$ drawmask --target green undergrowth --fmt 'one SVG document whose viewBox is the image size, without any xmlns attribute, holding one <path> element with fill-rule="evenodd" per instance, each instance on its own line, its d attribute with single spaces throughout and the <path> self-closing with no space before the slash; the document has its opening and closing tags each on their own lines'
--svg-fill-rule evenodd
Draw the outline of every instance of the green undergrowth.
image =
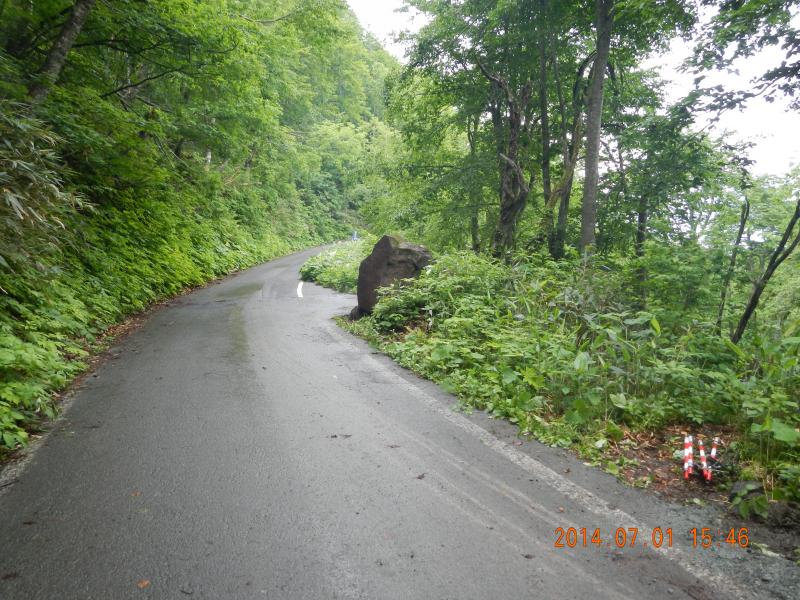
<svg viewBox="0 0 800 600">
<path fill-rule="evenodd" d="M 343 292 L 355 294 L 357 290 L 358 270 L 360 263 L 370 252 L 377 240 L 374 236 L 368 235 L 358 240 L 338 243 L 306 261 L 300 271 L 302 279 L 306 281 L 314 281 L 324 286 Z"/>
<path fill-rule="evenodd" d="M 641 311 L 621 301 L 636 267 L 622 260 L 598 259 L 596 265 L 531 256 L 513 267 L 471 253 L 444 255 L 418 278 L 383 290 L 373 315 L 345 326 L 383 350 L 400 364 L 436 382 L 459 397 L 467 407 L 477 408 L 517 424 L 522 434 L 532 435 L 553 446 L 575 447 L 588 459 L 600 462 L 607 447 L 622 440 L 625 430 L 652 431 L 674 424 L 735 426 L 742 436 L 728 450 L 746 476 L 760 478 L 771 497 L 800 500 L 800 443 L 798 404 L 800 389 L 800 340 L 797 323 L 777 337 L 762 331 L 740 348 L 715 333 L 713 325 L 657 310 Z M 607 464 L 609 471 L 616 472 L 620 465 Z"/>
</svg>

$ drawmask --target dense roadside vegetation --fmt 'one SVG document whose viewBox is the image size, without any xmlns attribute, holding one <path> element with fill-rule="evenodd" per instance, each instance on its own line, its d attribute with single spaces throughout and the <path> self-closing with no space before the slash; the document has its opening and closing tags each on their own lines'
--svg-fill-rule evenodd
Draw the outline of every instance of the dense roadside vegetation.
<svg viewBox="0 0 800 600">
<path fill-rule="evenodd" d="M 107 326 L 163 297 L 291 250 L 350 235 L 352 211 L 383 185 L 374 155 L 393 135 L 383 122 L 385 76 L 396 68 L 396 62 L 362 30 L 343 2 L 328 0 L 298 3 L 285 0 L 207 0 L 202 2 L 118 0 L 45 0 L 34 2 L 0 1 L 0 386 L 0 451 L 26 443 L 30 427 L 55 410 L 51 395 L 83 368 L 82 360 Z"/>
<path fill-rule="evenodd" d="M 302 279 L 308 281 L 314 281 L 322 285 L 336 290 L 355 294 L 357 290 L 358 274 L 360 263 L 371 251 L 377 240 L 374 236 L 369 235 L 358 240 L 339 244 L 322 252 L 306 261 L 302 266 L 300 272 Z"/>
<path fill-rule="evenodd" d="M 697 432 L 736 431 L 724 451 L 738 478 L 760 482 L 765 494 L 740 503 L 743 512 L 766 513 L 768 499 L 800 499 L 800 256 L 794 252 L 800 242 L 800 170 L 778 177 L 753 177 L 746 147 L 728 144 L 698 122 L 763 93 L 777 100 L 797 86 L 795 1 L 749 0 L 742 2 L 632 2 L 623 0 L 510 2 L 409 0 L 429 21 L 413 39 L 407 67 L 392 82 L 387 119 L 401 134 L 390 191 L 365 203 L 361 213 L 374 233 L 395 232 L 433 248 L 439 259 L 418 280 L 385 291 L 372 316 L 351 325 L 401 362 L 459 394 L 470 405 L 484 408 L 555 445 L 579 445 L 585 455 L 598 458 L 629 431 L 658 431 L 673 425 Z M 788 59 L 762 74 L 747 91 L 711 85 L 672 105 L 666 101 L 658 72 L 640 67 L 645 57 L 660 53 L 679 34 L 697 48 L 690 65 L 701 83 L 711 68 L 728 67 L 766 46 L 781 46 Z M 305 274 L 342 290 L 350 286 L 355 266 L 346 264 L 364 245 L 314 260 Z M 698 25 L 699 4 L 714 18 Z"/>
</svg>

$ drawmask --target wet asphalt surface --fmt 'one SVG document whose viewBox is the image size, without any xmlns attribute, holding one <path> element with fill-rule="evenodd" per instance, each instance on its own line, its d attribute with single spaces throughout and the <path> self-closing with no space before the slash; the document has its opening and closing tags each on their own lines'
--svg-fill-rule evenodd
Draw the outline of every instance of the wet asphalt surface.
<svg viewBox="0 0 800 600">
<path fill-rule="evenodd" d="M 452 397 L 398 367 L 343 331 L 330 319 L 355 305 L 354 298 L 305 283 L 302 298 L 297 296 L 298 268 L 314 250 L 270 262 L 178 299 L 152 315 L 143 327 L 111 349 L 109 359 L 75 389 L 63 416 L 25 462 L 7 467 L 0 477 L 0 596 L 1 600 L 169 598 L 240 599 L 407 599 L 800 598 L 800 569 L 785 560 L 738 548 L 693 549 L 688 534 L 690 527 L 715 527 L 722 521 L 710 510 L 671 506 L 584 465 L 563 451 L 516 440 L 514 427 L 477 414 L 458 414 Z M 602 543 L 560 548 L 554 547 L 558 527 L 599 529 Z M 652 551 L 653 528 L 673 529 L 673 548 Z M 614 534 L 617 528 L 639 528 L 636 545 L 617 549 Z"/>
</svg>

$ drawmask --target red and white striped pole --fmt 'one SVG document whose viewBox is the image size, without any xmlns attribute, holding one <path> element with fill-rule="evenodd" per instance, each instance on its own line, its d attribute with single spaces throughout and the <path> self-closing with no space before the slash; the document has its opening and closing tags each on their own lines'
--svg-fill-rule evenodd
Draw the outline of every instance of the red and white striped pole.
<svg viewBox="0 0 800 600">
<path fill-rule="evenodd" d="M 707 464 L 703 441 L 702 439 L 698 439 L 699 452 L 702 472 L 704 479 L 708 481 L 711 477 L 711 474 Z"/>
<path fill-rule="evenodd" d="M 714 437 L 712 443 L 712 447 L 710 455 L 711 460 L 716 466 L 717 462 L 717 453 L 718 445 L 720 441 L 719 437 Z M 709 467 L 707 478 L 708 481 L 711 481 L 712 477 L 712 471 Z"/>
<path fill-rule="evenodd" d="M 689 436 L 685 436 L 684 443 L 684 479 L 689 479 L 693 472 L 693 456 L 692 435 L 687 435 Z"/>
</svg>

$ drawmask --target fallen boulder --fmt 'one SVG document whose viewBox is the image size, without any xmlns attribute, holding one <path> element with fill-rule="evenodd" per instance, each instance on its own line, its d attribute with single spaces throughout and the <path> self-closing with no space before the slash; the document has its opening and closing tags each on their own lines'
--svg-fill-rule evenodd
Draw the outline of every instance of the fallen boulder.
<svg viewBox="0 0 800 600">
<path fill-rule="evenodd" d="M 394 236 L 385 235 L 375 245 L 370 255 L 361 262 L 359 269 L 358 283 L 357 288 L 358 306 L 354 308 L 350 315 L 352 319 L 357 319 L 366 314 L 370 314 L 377 302 L 377 289 L 390 285 L 400 279 L 412 278 L 418 276 L 422 269 L 431 262 L 432 257 L 429 251 L 421 246 L 402 241 Z"/>
</svg>

